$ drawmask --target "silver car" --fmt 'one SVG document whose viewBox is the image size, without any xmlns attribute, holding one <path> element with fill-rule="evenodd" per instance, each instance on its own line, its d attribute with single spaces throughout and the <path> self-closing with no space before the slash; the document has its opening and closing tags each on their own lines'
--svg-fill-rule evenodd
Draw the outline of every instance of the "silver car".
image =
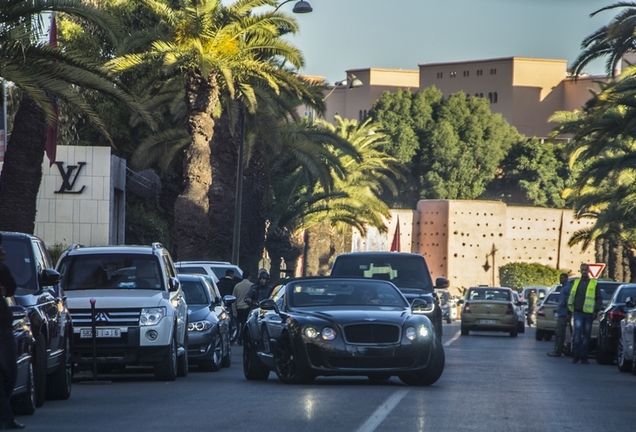
<svg viewBox="0 0 636 432">
<path fill-rule="evenodd" d="M 621 334 L 618 341 L 617 352 L 617 361 L 618 369 L 622 372 L 631 372 L 636 375 L 635 335 L 636 333 L 636 298 L 628 297 L 625 304 L 626 308 L 630 308 L 626 312 L 626 317 L 620 322 L 621 330 Z"/>
</svg>

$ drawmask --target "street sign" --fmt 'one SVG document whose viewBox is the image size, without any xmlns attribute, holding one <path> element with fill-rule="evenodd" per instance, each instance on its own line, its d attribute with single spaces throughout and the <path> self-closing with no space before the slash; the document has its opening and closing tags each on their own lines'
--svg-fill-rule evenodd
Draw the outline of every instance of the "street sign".
<svg viewBox="0 0 636 432">
<path fill-rule="evenodd" d="M 588 271 L 589 273 L 591 278 L 598 278 L 601 273 L 605 267 L 605 263 L 588 263 Z"/>
</svg>

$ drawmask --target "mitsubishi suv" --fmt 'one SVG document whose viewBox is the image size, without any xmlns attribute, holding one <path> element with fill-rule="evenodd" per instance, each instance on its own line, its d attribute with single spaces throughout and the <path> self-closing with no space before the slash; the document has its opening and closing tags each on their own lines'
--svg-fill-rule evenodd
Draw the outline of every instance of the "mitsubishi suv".
<svg viewBox="0 0 636 432">
<path fill-rule="evenodd" d="M 115 246 L 83 247 L 75 244 L 62 254 L 57 266 L 61 276 L 61 284 L 68 298 L 69 309 L 74 323 L 74 330 L 71 360 L 80 365 L 90 365 L 96 363 L 104 370 L 124 367 L 128 365 L 153 365 L 156 380 L 171 381 L 178 376 L 186 376 L 188 372 L 187 327 L 187 306 L 171 256 L 158 242 L 148 246 Z M 93 354 L 93 342 L 96 346 L 96 355 Z"/>
</svg>

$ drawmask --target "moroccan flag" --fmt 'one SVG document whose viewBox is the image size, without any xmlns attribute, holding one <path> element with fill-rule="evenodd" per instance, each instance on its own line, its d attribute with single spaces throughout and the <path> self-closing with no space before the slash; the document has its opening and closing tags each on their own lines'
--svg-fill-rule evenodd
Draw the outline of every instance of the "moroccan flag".
<svg viewBox="0 0 636 432">
<path fill-rule="evenodd" d="M 398 215 L 397 220 L 396 229 L 394 235 L 390 251 L 395 251 L 399 252 L 401 251 L 400 240 L 400 228 L 399 217 Z"/>
<path fill-rule="evenodd" d="M 57 122 L 59 111 L 56 101 L 52 97 L 51 104 L 54 111 L 56 124 L 52 125 L 47 124 L 46 131 L 46 143 L 45 147 L 46 155 L 50 162 L 50 167 L 54 164 L 56 160 L 57 130 Z M 57 32 L 55 14 L 54 12 L 51 17 L 51 23 L 49 39 L 49 45 L 53 46 L 57 46 Z"/>
</svg>

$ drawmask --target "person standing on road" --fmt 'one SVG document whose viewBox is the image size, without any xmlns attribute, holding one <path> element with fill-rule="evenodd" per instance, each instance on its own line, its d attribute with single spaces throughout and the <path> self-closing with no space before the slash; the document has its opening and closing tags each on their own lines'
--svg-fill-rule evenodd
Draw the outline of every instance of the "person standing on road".
<svg viewBox="0 0 636 432">
<path fill-rule="evenodd" d="M 565 339 L 565 333 L 567 324 L 571 316 L 568 309 L 568 302 L 571 286 L 568 282 L 568 274 L 564 273 L 560 273 L 560 286 L 557 311 L 557 323 L 555 331 L 555 343 L 553 351 L 547 353 L 548 356 L 555 357 L 559 357 L 563 354 Z"/>
<path fill-rule="evenodd" d="M 259 303 L 263 300 L 269 298 L 272 292 L 273 288 L 268 282 L 270 277 L 268 271 L 260 271 L 258 277 L 257 283 L 252 286 L 249 291 L 244 300 L 246 304 L 248 304 L 250 309 L 254 309 L 259 307 Z"/>
<path fill-rule="evenodd" d="M 531 328 L 534 324 L 534 320 L 537 301 L 537 297 L 536 293 L 534 289 L 533 289 L 529 291 L 528 298 L 527 323 Z"/>
<path fill-rule="evenodd" d="M 234 270 L 227 268 L 225 276 L 217 282 L 217 286 L 222 297 L 224 297 L 227 295 L 232 295 L 234 287 L 237 283 L 234 277 Z"/>
<path fill-rule="evenodd" d="M 602 309 L 602 296 L 600 291 L 597 287 L 597 280 L 589 278 L 589 269 L 588 264 L 584 263 L 580 265 L 581 277 L 574 280 L 568 300 L 568 309 L 573 315 L 574 328 L 573 329 L 574 336 L 573 345 L 573 363 L 589 364 L 588 357 L 589 342 L 591 334 L 593 320 L 597 318 L 598 311 Z"/>
<path fill-rule="evenodd" d="M 249 305 L 245 302 L 245 298 L 253 284 L 250 280 L 251 273 L 248 271 L 243 272 L 243 280 L 234 286 L 232 295 L 238 300 L 233 305 L 233 312 L 237 318 L 239 326 L 239 330 L 237 342 L 240 346 L 242 343 L 242 330 L 247 320 L 249 312 Z"/>
<path fill-rule="evenodd" d="M 16 290 L 16 284 L 9 268 L 2 262 L 6 255 L 5 251 L 1 248 L 2 240 L 2 236 L 0 233 L 0 387 L 0 429 L 23 429 L 25 426 L 15 420 L 10 401 L 17 379 L 17 347 L 13 332 L 13 315 L 5 298 L 13 296 Z"/>
</svg>

